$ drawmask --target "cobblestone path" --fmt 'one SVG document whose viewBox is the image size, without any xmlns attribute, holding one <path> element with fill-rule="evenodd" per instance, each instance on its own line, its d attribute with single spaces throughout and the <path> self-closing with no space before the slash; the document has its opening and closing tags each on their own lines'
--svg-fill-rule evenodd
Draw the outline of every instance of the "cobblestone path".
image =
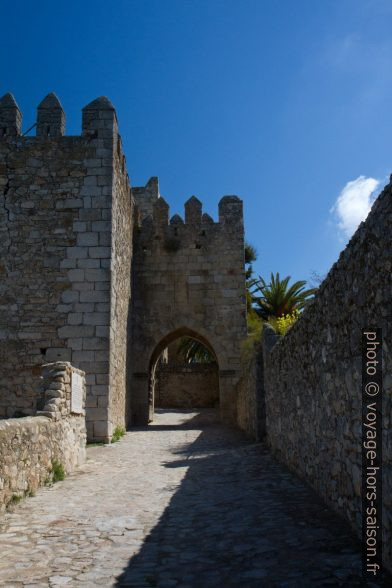
<svg viewBox="0 0 392 588">
<path fill-rule="evenodd" d="M 36 497 L 27 499 L 0 521 L 0 586 L 13 587 L 69 586 L 74 587 L 116 586 L 178 588 L 350 586 L 360 586 L 360 550 L 347 527 L 322 504 L 311 491 L 272 458 L 262 445 L 249 443 L 239 432 L 218 425 L 213 412 L 167 411 L 161 413 L 150 427 L 129 432 L 120 442 L 111 446 L 89 448 L 87 464 L 79 471 L 53 487 L 40 490 Z"/>
</svg>

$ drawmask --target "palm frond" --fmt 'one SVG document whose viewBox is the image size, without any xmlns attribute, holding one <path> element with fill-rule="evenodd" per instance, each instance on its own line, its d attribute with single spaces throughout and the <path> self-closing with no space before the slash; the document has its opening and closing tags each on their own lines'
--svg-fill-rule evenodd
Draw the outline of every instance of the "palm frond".
<svg viewBox="0 0 392 588">
<path fill-rule="evenodd" d="M 292 313 L 296 310 L 300 311 L 304 309 L 315 293 L 316 289 L 306 289 L 306 281 L 301 280 L 289 285 L 292 276 L 287 276 L 281 280 L 279 272 L 275 274 L 271 273 L 269 284 L 260 275 L 258 280 L 252 280 L 249 286 L 252 302 L 256 311 L 265 321 L 272 317 L 280 317 Z"/>
<path fill-rule="evenodd" d="M 177 351 L 178 355 L 182 357 L 184 363 L 213 363 L 216 361 L 215 357 L 209 349 L 208 349 L 199 341 L 190 337 L 183 337 L 180 341 Z"/>
</svg>

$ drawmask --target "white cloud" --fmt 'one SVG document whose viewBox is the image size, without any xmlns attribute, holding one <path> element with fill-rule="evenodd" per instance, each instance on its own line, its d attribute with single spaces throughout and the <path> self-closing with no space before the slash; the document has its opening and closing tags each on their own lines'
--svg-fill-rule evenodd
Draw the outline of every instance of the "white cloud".
<svg viewBox="0 0 392 588">
<path fill-rule="evenodd" d="M 367 178 L 364 176 L 360 176 L 356 179 L 348 182 L 343 188 L 330 212 L 334 214 L 339 228 L 347 237 L 351 237 L 361 221 L 365 220 L 375 199 L 375 191 L 381 182 L 373 178 Z"/>
</svg>

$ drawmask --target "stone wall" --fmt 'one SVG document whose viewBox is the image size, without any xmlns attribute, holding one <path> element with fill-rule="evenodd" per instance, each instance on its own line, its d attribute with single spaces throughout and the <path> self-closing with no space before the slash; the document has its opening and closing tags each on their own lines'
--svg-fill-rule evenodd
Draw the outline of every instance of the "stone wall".
<svg viewBox="0 0 392 588">
<path fill-rule="evenodd" d="M 263 385 L 262 366 L 262 351 L 259 345 L 254 351 L 254 355 L 251 358 L 243 359 L 241 377 L 237 385 L 237 425 L 251 438 L 257 441 L 263 438 L 265 434 L 265 405 Z"/>
<path fill-rule="evenodd" d="M 219 366 L 220 409 L 224 420 L 234 423 L 236 418 L 235 386 L 240 374 L 240 343 L 246 332 L 246 316 L 242 201 L 237 196 L 226 196 L 219 202 L 219 222 L 214 222 L 210 216 L 202 213 L 202 203 L 194 196 L 185 203 L 185 221 L 178 215 L 174 215 L 169 222 L 169 206 L 160 195 L 157 183 L 150 182 L 148 206 L 142 207 L 139 202 L 140 225 L 135 232 L 133 275 L 132 310 L 131 384 L 133 422 L 146 423 L 151 415 L 151 375 L 154 365 L 163 349 L 179 337 L 188 336 L 195 337 L 215 353 Z M 137 205 L 146 190 L 132 191 Z M 154 200 L 150 199 L 153 187 L 155 189 Z"/>
<path fill-rule="evenodd" d="M 84 271 L 70 255 L 78 239 L 76 231 L 83 199 L 79 197 L 83 182 L 83 163 L 89 150 L 80 137 L 43 138 L 17 137 L 3 137 L 0 141 L 0 385 L 0 413 L 2 417 L 12 417 L 15 413 L 34 414 L 36 409 L 36 393 L 32 378 L 40 372 L 34 368 L 49 360 L 72 360 L 72 347 L 65 348 L 61 328 L 76 329 L 72 326 L 66 327 L 68 320 L 72 321 L 76 316 L 68 317 L 68 313 L 79 311 L 79 294 L 70 291 L 72 279 Z"/>
<path fill-rule="evenodd" d="M 146 422 L 152 409 L 151 396 L 152 368 L 163 348 L 182 335 L 196 336 L 213 351 L 219 364 L 220 405 L 223 418 L 233 424 L 236 419 L 235 385 L 240 375 L 240 343 L 246 332 L 246 317 L 242 202 L 237 196 L 226 196 L 219 202 L 219 223 L 203 212 L 198 198 L 191 197 L 185 205 L 185 223 L 177 214 L 169 222 L 168 205 L 160 196 L 157 178 L 153 177 L 143 188 L 134 188 L 132 198 L 114 107 L 106 97 L 99 97 L 82 109 L 82 136 L 65 137 L 65 115 L 57 96 L 49 94 L 37 109 L 36 136 L 22 136 L 21 131 L 22 116 L 12 94 L 0 98 L 0 416 L 33 415 L 37 408 L 37 389 L 40 366 L 47 361 L 69 361 L 86 373 L 87 395 L 87 429 L 90 440 L 110 440 L 114 427 L 128 424 L 128 409 L 132 410 L 134 422 Z"/>
<path fill-rule="evenodd" d="M 145 186 L 137 187 L 132 187 L 132 195 L 134 200 L 137 205 L 138 213 L 140 219 L 144 219 L 149 215 L 152 219 L 153 213 L 153 206 L 156 201 L 160 196 L 159 191 L 159 187 L 158 178 L 154 176 L 150 178 Z"/>
<path fill-rule="evenodd" d="M 217 365 L 212 363 L 206 364 L 173 364 L 160 364 L 156 370 L 155 399 L 155 407 L 188 408 L 214 407 L 219 405 L 219 381 Z"/>
<path fill-rule="evenodd" d="M 114 161 L 113 195 L 112 202 L 111 274 L 110 309 L 110 363 L 109 386 L 109 420 L 110 426 L 109 437 L 112 433 L 112 429 L 117 426 L 126 427 L 128 419 L 129 407 L 127 401 L 127 380 L 128 374 L 127 355 L 129 320 L 129 311 L 131 292 L 131 271 L 132 249 L 133 219 L 133 202 L 131 198 L 129 184 L 125 169 L 125 157 L 122 150 L 120 138 L 118 140 Z"/>
<path fill-rule="evenodd" d="M 124 403 L 124 392 L 126 345 L 126 329 L 129 300 L 131 241 L 131 200 L 130 189 L 118 132 L 116 113 L 109 100 L 102 97 L 92 102 L 82 110 L 82 136 L 64 137 L 65 115 L 56 95 L 50 94 L 39 104 L 37 118 L 37 137 L 21 136 L 21 114 L 12 96 L 8 94 L 0 100 L 0 274 L 0 416 L 11 417 L 15 414 L 33 415 L 37 407 L 36 383 L 31 380 L 39 374 L 39 366 L 48 361 L 69 361 L 86 372 L 87 390 L 87 425 L 90 439 L 109 441 L 114 426 L 125 418 L 118 416 Z"/>
<path fill-rule="evenodd" d="M 39 486 L 49 479 L 52 466 L 55 461 L 61 463 L 66 473 L 70 473 L 85 460 L 86 433 L 84 407 L 85 391 L 84 374 L 67 363 L 57 362 L 43 366 L 43 379 L 41 379 L 41 394 L 43 410 L 38 412 L 38 416 L 0 420 L 0 511 L 4 510 L 7 504 L 15 498 L 33 494 Z M 81 413 L 73 413 L 71 402 L 71 383 L 73 374 L 79 374 L 83 379 L 83 400 Z"/>
<path fill-rule="evenodd" d="M 361 526 L 361 328 L 381 327 L 383 331 L 384 390 L 383 401 L 383 495 L 384 555 L 386 561 L 392 562 L 392 429 L 391 425 L 392 405 L 392 295 L 391 280 L 392 258 L 392 187 L 390 183 L 384 190 L 374 204 L 366 222 L 362 223 L 320 287 L 314 301 L 284 338 L 265 354 L 266 419 L 269 443 L 277 456 L 311 484 L 328 503 L 349 520 L 359 534 Z"/>
</svg>

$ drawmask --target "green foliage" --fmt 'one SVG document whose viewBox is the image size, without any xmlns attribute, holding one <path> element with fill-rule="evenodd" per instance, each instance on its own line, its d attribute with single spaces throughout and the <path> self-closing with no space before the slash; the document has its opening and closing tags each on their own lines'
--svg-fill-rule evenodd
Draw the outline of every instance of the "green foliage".
<svg viewBox="0 0 392 588">
<path fill-rule="evenodd" d="M 63 465 L 58 461 L 53 459 L 51 469 L 51 480 L 53 484 L 59 481 L 63 481 L 64 480 L 66 475 L 65 472 Z"/>
<path fill-rule="evenodd" d="M 248 287 L 248 280 L 251 280 L 253 273 L 253 268 L 252 264 L 257 258 L 257 251 L 255 247 L 249 243 L 245 241 L 245 265 L 249 266 L 245 269 L 245 277 L 247 281 L 246 284 Z"/>
<path fill-rule="evenodd" d="M 125 428 L 117 425 L 113 433 L 111 441 L 113 443 L 118 442 L 125 434 Z"/>
<path fill-rule="evenodd" d="M 299 315 L 299 310 L 294 310 L 291 314 L 287 314 L 280 317 L 270 317 L 269 322 L 274 329 L 279 335 L 284 336 L 287 332 L 298 319 Z"/>
<path fill-rule="evenodd" d="M 257 313 L 263 320 L 269 320 L 271 316 L 276 318 L 292 314 L 295 310 L 299 311 L 303 310 L 315 293 L 316 289 L 305 289 L 306 281 L 297 281 L 289 287 L 290 275 L 281 280 L 278 272 L 275 276 L 272 272 L 270 283 L 268 283 L 261 277 L 257 280 L 253 280 L 248 289 L 254 288 L 251 294 L 252 302 Z"/>
<path fill-rule="evenodd" d="M 248 335 L 252 336 L 253 337 L 261 337 L 263 323 L 261 319 L 253 309 L 248 313 L 247 318 L 247 323 Z"/>
<path fill-rule="evenodd" d="M 20 502 L 22 501 L 22 499 L 26 497 L 26 496 L 31 497 L 35 496 L 36 492 L 29 488 L 22 494 L 24 495 L 17 494 L 13 494 L 9 501 L 8 500 L 7 508 L 16 505 Z"/>
<path fill-rule="evenodd" d="M 190 337 L 182 337 L 179 343 L 178 347 L 177 352 L 184 362 L 185 363 L 215 363 L 216 359 L 213 353 L 199 341 Z"/>
<path fill-rule="evenodd" d="M 253 245 L 246 241 L 245 244 L 245 264 L 250 264 L 255 261 L 256 261 L 257 257 L 257 251 L 255 247 Z"/>
<path fill-rule="evenodd" d="M 245 264 L 248 266 L 245 271 L 246 283 L 246 297 L 247 319 L 247 337 L 242 341 L 241 355 L 243 365 L 247 365 L 251 360 L 259 348 L 261 341 L 261 337 L 263 324 L 261 319 L 258 315 L 253 307 L 253 301 L 252 294 L 250 289 L 254 282 L 252 278 L 253 272 L 252 262 L 256 261 L 258 254 L 256 249 L 253 245 L 246 241 L 245 244 Z"/>
<path fill-rule="evenodd" d="M 247 365 L 251 360 L 255 354 L 260 349 L 263 326 L 263 322 L 257 314 L 256 312 L 252 311 L 247 313 L 247 326 L 248 332 L 247 337 L 243 340 L 241 350 L 241 357 L 243 365 Z"/>
<path fill-rule="evenodd" d="M 246 241 L 245 244 L 245 265 L 249 266 L 245 269 L 246 287 L 246 293 L 247 315 L 252 311 L 252 295 L 250 289 L 254 282 L 252 278 L 253 272 L 252 262 L 256 261 L 257 257 L 257 251 L 253 245 Z"/>
<path fill-rule="evenodd" d="M 25 496 L 30 497 L 34 497 L 36 495 L 36 491 L 29 485 L 26 491 L 25 492 Z"/>
<path fill-rule="evenodd" d="M 17 504 L 21 501 L 23 497 L 19 495 L 13 494 L 9 502 L 9 504 Z"/>
</svg>

